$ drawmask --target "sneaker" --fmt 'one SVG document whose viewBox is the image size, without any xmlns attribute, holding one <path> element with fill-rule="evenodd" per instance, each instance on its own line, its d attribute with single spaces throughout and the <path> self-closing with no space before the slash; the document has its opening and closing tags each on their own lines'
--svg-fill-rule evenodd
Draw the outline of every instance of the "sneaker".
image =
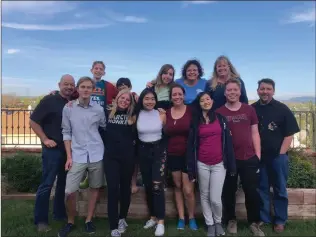
<svg viewBox="0 0 316 237">
<path fill-rule="evenodd" d="M 252 223 L 250 226 L 250 230 L 252 231 L 254 237 L 255 236 L 265 236 L 264 232 L 260 229 L 260 226 L 256 223 Z"/>
<path fill-rule="evenodd" d="M 111 231 L 111 237 L 121 237 L 121 234 L 118 229 L 115 229 Z"/>
<path fill-rule="evenodd" d="M 81 181 L 79 188 L 82 189 L 87 189 L 89 186 L 89 182 L 88 175 L 82 183 Z"/>
<path fill-rule="evenodd" d="M 70 223 L 67 223 L 58 233 L 58 237 L 67 237 L 70 232 L 74 229 L 74 224 Z"/>
<path fill-rule="evenodd" d="M 37 231 L 40 232 L 48 232 L 52 229 L 47 225 L 49 224 L 43 223 L 39 223 L 37 226 Z"/>
<path fill-rule="evenodd" d="M 85 225 L 85 231 L 89 234 L 94 234 L 96 232 L 96 228 L 93 223 L 92 221 L 88 221 L 90 222 L 86 222 Z"/>
<path fill-rule="evenodd" d="M 155 235 L 156 236 L 163 236 L 165 231 L 165 229 L 164 224 L 158 224 L 156 228 Z"/>
<path fill-rule="evenodd" d="M 198 229 L 195 218 L 193 218 L 189 220 L 189 228 L 192 230 L 197 230 Z"/>
<path fill-rule="evenodd" d="M 215 237 L 216 236 L 216 232 L 215 225 L 209 225 L 208 228 L 207 233 L 207 237 Z"/>
<path fill-rule="evenodd" d="M 237 234 L 237 221 L 235 220 L 230 220 L 228 223 L 227 228 L 227 232 L 231 234 Z"/>
<path fill-rule="evenodd" d="M 221 223 L 215 223 L 215 228 L 216 236 L 220 236 L 225 235 L 225 232 L 223 228 Z"/>
<path fill-rule="evenodd" d="M 276 233 L 282 233 L 284 231 L 285 227 L 285 226 L 281 224 L 277 224 L 273 226 L 275 227 L 273 228 Z"/>
<path fill-rule="evenodd" d="M 178 220 L 177 229 L 180 230 L 184 230 L 185 226 L 185 222 L 184 219 L 180 219 Z"/>
<path fill-rule="evenodd" d="M 125 232 L 128 226 L 128 225 L 125 220 L 126 219 L 120 219 L 118 225 L 118 230 L 121 234 Z"/>
<path fill-rule="evenodd" d="M 148 220 L 143 228 L 146 229 L 148 229 L 156 226 L 157 224 L 157 222 L 152 219 L 151 219 L 149 220 Z"/>
</svg>

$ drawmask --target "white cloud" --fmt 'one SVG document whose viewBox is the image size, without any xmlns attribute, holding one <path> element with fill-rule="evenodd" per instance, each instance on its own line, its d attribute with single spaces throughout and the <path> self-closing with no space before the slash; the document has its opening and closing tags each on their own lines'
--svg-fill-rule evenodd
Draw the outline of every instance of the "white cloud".
<svg viewBox="0 0 316 237">
<path fill-rule="evenodd" d="M 2 10 L 4 14 L 9 13 L 22 13 L 26 14 L 43 15 L 48 15 L 61 13 L 71 11 L 75 9 L 77 5 L 73 2 L 59 1 L 3 1 L 2 4 Z"/>
<path fill-rule="evenodd" d="M 8 49 L 7 52 L 7 54 L 15 54 L 20 52 L 20 49 L 15 49 L 11 48 L 13 49 Z"/>
<path fill-rule="evenodd" d="M 189 6 L 190 5 L 203 5 L 213 3 L 217 1 L 183 1 L 183 2 L 182 6 L 185 7 Z"/>
<path fill-rule="evenodd" d="M 315 7 L 311 7 L 311 8 L 304 10 L 304 11 L 292 13 L 290 17 L 286 21 L 286 23 L 290 24 L 297 23 L 308 23 L 312 26 L 315 25 L 316 17 L 316 12 Z"/>
<path fill-rule="evenodd" d="M 75 30 L 80 30 L 93 29 L 102 28 L 106 27 L 110 25 L 109 23 L 103 24 L 72 24 L 54 25 L 50 25 L 30 24 L 23 24 L 15 23 L 3 22 L 2 25 L 3 27 L 16 29 L 21 30 L 32 30 L 51 31 L 56 31 Z"/>
<path fill-rule="evenodd" d="M 144 23 L 148 22 L 148 19 L 143 17 L 137 16 L 126 15 L 112 11 L 108 10 L 105 13 L 106 16 L 108 17 L 112 20 L 118 22 L 135 23 Z"/>
</svg>

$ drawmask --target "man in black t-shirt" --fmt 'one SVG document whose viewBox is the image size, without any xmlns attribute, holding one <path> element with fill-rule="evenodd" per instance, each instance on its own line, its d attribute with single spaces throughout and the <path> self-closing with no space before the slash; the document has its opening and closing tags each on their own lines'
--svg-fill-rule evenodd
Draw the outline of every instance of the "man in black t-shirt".
<svg viewBox="0 0 316 237">
<path fill-rule="evenodd" d="M 271 79 L 266 78 L 259 81 L 257 91 L 260 98 L 256 103 L 252 104 L 256 111 L 259 121 L 259 131 L 261 139 L 261 156 L 262 166 L 260 170 L 260 181 L 259 192 L 261 197 L 262 203 L 260 211 L 260 216 L 262 223 L 271 223 L 270 206 L 270 185 L 272 185 L 274 192 L 273 198 L 274 206 L 274 231 L 279 233 L 283 232 L 285 224 L 288 218 L 288 204 L 287 183 L 289 168 L 289 159 L 287 153 L 293 139 L 293 135 L 300 131 L 300 130 L 294 115 L 286 105 L 278 101 L 273 98 L 275 90 L 275 82 Z"/>
<path fill-rule="evenodd" d="M 36 134 L 40 138 L 42 145 L 42 162 L 43 164 L 42 179 L 41 183 L 37 190 L 34 215 L 34 221 L 39 232 L 46 232 L 50 230 L 48 223 L 49 201 L 51 192 L 56 176 L 58 176 L 54 202 L 54 212 L 53 210 L 54 219 L 61 220 L 66 218 L 66 213 L 64 200 L 65 196 L 65 189 L 66 175 L 65 168 L 66 156 L 63 139 L 61 126 L 62 120 L 62 112 L 64 107 L 68 102 L 75 88 L 75 81 L 73 77 L 67 74 L 62 77 L 59 83 L 60 93 L 53 95 L 47 95 L 42 99 L 35 109 L 30 118 L 30 125 Z"/>
</svg>

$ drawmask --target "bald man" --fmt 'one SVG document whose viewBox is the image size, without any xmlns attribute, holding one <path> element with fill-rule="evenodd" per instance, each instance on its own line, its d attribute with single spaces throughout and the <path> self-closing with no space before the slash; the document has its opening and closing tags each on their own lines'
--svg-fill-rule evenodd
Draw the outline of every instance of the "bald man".
<svg viewBox="0 0 316 237">
<path fill-rule="evenodd" d="M 34 221 L 39 232 L 47 232 L 51 229 L 48 224 L 49 201 L 51 192 L 56 176 L 58 176 L 56 189 L 55 192 L 53 217 L 57 220 L 62 220 L 67 219 L 64 201 L 65 195 L 66 174 L 65 170 L 66 154 L 63 140 L 61 124 L 62 124 L 62 112 L 64 107 L 70 99 L 75 89 L 75 80 L 71 75 L 67 74 L 62 76 L 59 83 L 60 93 L 53 95 L 47 95 L 42 99 L 35 109 L 30 118 L 30 125 L 38 137 L 40 138 L 42 146 L 42 165 L 43 169 L 42 174 L 42 181 L 37 191 L 34 214 Z"/>
</svg>

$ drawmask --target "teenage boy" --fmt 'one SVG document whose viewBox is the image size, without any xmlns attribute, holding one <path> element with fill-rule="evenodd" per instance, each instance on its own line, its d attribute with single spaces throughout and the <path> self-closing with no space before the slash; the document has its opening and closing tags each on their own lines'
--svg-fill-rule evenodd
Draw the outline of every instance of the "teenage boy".
<svg viewBox="0 0 316 237">
<path fill-rule="evenodd" d="M 95 83 L 95 86 L 91 95 L 91 100 L 94 101 L 102 106 L 104 110 L 106 117 L 107 115 L 107 105 L 111 105 L 118 93 L 118 91 L 116 87 L 111 83 L 107 81 L 102 79 L 103 75 L 104 77 L 106 73 L 105 71 L 106 67 L 103 61 L 94 61 L 90 70 L 93 76 L 93 79 Z M 88 180 L 88 176 L 87 175 L 83 182 L 81 182 L 80 187 L 82 189 L 88 188 L 89 184 Z M 105 179 L 104 177 L 104 182 L 103 186 L 107 185 L 106 184 Z"/>
<path fill-rule="evenodd" d="M 293 139 L 293 135 L 301 130 L 300 129 L 294 116 L 290 109 L 284 104 L 278 101 L 273 98 L 275 91 L 275 83 L 272 79 L 266 78 L 259 81 L 257 92 L 260 99 L 252 105 L 255 109 L 259 120 L 259 129 L 261 140 L 261 157 L 260 182 L 259 191 L 263 205 L 261 206 L 260 215 L 262 223 L 272 223 L 270 211 L 270 184 L 273 188 L 274 220 L 274 231 L 279 233 L 284 231 L 284 227 L 288 217 L 288 203 L 287 184 L 289 169 L 289 158 L 287 153 Z"/>
<path fill-rule="evenodd" d="M 245 195 L 245 204 L 247 212 L 247 218 L 251 230 L 254 236 L 264 236 L 264 234 L 260 228 L 260 197 L 257 191 L 259 184 L 259 167 L 261 155 L 260 140 L 258 129 L 258 121 L 256 113 L 253 107 L 247 104 L 242 103 L 239 101 L 241 93 L 241 85 L 239 80 L 233 79 L 229 79 L 225 84 L 225 90 L 226 104 L 219 108 L 217 112 L 223 115 L 227 118 L 232 134 L 235 157 L 236 157 L 237 175 L 232 176 L 228 173 L 225 179 L 222 196 L 223 202 L 223 218 L 224 224 L 227 224 L 227 231 L 232 234 L 237 233 L 237 224 L 235 212 L 236 196 L 238 176 L 239 175 Z"/>
<path fill-rule="evenodd" d="M 77 84 L 77 90 L 80 97 L 73 102 L 72 106 L 65 106 L 63 110 L 62 123 L 62 133 L 67 155 L 67 160 L 64 169 L 68 171 L 65 190 L 66 196 L 66 204 L 68 215 L 68 222 L 58 233 L 58 237 L 65 237 L 74 229 L 74 221 L 76 213 L 76 193 L 79 188 L 80 181 L 88 169 L 90 191 L 88 207 L 88 214 L 85 223 L 85 231 L 90 234 L 95 233 L 95 227 L 92 222 L 92 218 L 94 213 L 95 207 L 99 192 L 99 188 L 103 186 L 104 174 L 103 163 L 104 147 L 99 128 L 105 128 L 106 121 L 105 114 L 102 107 L 98 103 L 91 101 L 90 97 L 93 91 L 95 83 L 90 77 L 81 77 Z"/>
<path fill-rule="evenodd" d="M 49 201 L 52 188 L 57 175 L 57 182 L 54 200 L 54 209 L 53 213 L 54 219 L 61 220 L 66 219 L 66 213 L 64 201 L 65 193 L 66 174 L 64 167 L 66 160 L 66 154 L 61 130 L 62 118 L 62 112 L 64 107 L 68 102 L 75 88 L 75 79 L 70 75 L 63 75 L 60 80 L 59 84 L 60 92 L 59 94 L 45 96 L 36 107 L 30 118 L 30 126 L 36 134 L 41 140 L 42 146 L 42 165 L 43 169 L 42 180 L 36 194 L 35 208 L 34 213 L 34 221 L 39 232 L 47 232 L 51 230 L 48 224 Z"/>
</svg>

